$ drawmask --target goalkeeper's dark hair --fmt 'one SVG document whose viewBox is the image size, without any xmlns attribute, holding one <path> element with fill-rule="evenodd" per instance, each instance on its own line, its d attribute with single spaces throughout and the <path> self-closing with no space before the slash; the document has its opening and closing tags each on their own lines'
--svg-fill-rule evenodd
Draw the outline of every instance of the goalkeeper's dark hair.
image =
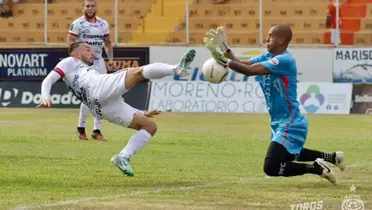
<svg viewBox="0 0 372 210">
<path fill-rule="evenodd" d="M 71 44 L 68 49 L 68 54 L 70 55 L 82 44 L 87 43 L 85 42 L 76 42 L 72 44 Z"/>
</svg>

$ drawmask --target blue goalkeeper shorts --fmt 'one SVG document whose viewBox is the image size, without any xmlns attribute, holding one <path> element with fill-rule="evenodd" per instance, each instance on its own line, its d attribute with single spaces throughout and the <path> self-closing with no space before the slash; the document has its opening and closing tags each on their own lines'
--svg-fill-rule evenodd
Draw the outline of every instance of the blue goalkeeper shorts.
<svg viewBox="0 0 372 210">
<path fill-rule="evenodd" d="M 287 123 L 276 125 L 272 125 L 272 133 L 271 140 L 283 145 L 287 150 L 290 154 L 296 155 L 300 153 L 305 143 L 307 138 L 308 128 L 308 121 L 306 117 L 301 117 L 297 119 L 292 123 Z"/>
</svg>

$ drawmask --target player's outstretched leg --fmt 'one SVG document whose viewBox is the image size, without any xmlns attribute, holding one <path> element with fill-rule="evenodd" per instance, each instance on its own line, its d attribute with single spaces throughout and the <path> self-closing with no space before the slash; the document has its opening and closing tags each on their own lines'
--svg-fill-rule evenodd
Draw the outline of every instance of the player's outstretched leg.
<svg viewBox="0 0 372 210">
<path fill-rule="evenodd" d="M 101 131 L 102 126 L 101 121 L 101 120 L 96 118 L 95 116 L 94 118 L 94 129 L 91 135 L 93 139 L 100 141 L 106 141 L 106 140 L 102 134 Z"/>
<path fill-rule="evenodd" d="M 155 134 L 157 130 L 156 123 L 151 119 L 141 114 L 137 113 L 134 115 L 132 123 L 127 127 L 137 130 L 137 131 L 129 140 L 127 144 L 123 150 L 118 154 L 114 156 L 111 160 L 113 164 L 117 166 L 122 172 L 124 174 L 128 176 L 134 176 L 134 172 L 131 166 L 130 159 L 132 156 L 138 152 L 147 145 L 147 144 Z"/>
<path fill-rule="evenodd" d="M 297 176 L 307 174 L 315 174 L 327 179 L 329 181 L 334 184 L 336 183 L 336 178 L 333 172 L 327 165 L 324 160 L 319 158 L 315 160 L 313 164 L 306 164 L 291 162 L 295 157 L 294 155 L 290 154 L 284 146 L 274 141 L 272 141 L 268 149 L 267 155 L 265 159 L 264 166 L 264 172 L 269 176 L 282 176 L 286 177 Z"/>
<path fill-rule="evenodd" d="M 196 54 L 196 52 L 194 49 L 190 49 L 185 52 L 180 61 L 177 65 L 172 65 L 161 63 L 155 63 L 143 66 L 143 70 L 142 74 L 145 79 L 159 79 L 168 76 L 176 75 L 181 76 L 185 76 L 190 65 L 194 59 Z"/>
<path fill-rule="evenodd" d="M 342 171 L 344 171 L 346 166 L 345 167 L 344 158 L 344 153 L 341 151 L 330 153 L 313 150 L 309 149 L 303 148 L 300 153 L 296 158 L 297 161 L 314 161 L 318 158 L 320 158 L 335 165 L 336 166 Z"/>
<path fill-rule="evenodd" d="M 85 124 L 86 118 L 90 110 L 87 106 L 82 103 L 81 103 L 79 115 L 79 120 L 77 129 L 76 134 L 77 135 L 79 139 L 84 140 L 88 140 L 88 138 L 85 131 Z"/>
</svg>

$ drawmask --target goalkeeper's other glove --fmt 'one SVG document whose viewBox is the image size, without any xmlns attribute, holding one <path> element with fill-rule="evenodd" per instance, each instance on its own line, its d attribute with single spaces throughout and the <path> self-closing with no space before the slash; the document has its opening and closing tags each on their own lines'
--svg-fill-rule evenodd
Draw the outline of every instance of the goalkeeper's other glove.
<svg viewBox="0 0 372 210">
<path fill-rule="evenodd" d="M 208 32 L 206 34 L 206 38 L 208 38 L 212 40 L 212 45 L 220 48 L 224 54 L 225 53 L 228 52 L 230 47 L 229 46 L 227 40 L 226 34 L 223 26 L 221 26 L 217 28 L 217 30 L 212 29 Z"/>
<path fill-rule="evenodd" d="M 211 39 L 205 38 L 204 38 L 203 42 L 204 40 L 205 45 L 207 48 L 211 53 L 213 58 L 221 65 L 225 67 L 227 67 L 227 62 L 228 64 L 229 59 L 224 56 L 218 52 L 213 44 L 213 41 Z"/>
</svg>

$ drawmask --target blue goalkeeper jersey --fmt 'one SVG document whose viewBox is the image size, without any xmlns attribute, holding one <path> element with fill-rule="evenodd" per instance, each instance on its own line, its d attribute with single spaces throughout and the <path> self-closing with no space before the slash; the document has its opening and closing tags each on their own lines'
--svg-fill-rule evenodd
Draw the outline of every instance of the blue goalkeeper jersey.
<svg viewBox="0 0 372 210">
<path fill-rule="evenodd" d="M 282 124 L 292 123 L 303 118 L 299 109 L 299 103 L 297 99 L 297 68 L 295 60 L 290 52 L 286 51 L 273 57 L 271 53 L 267 52 L 249 60 L 252 64 L 259 63 L 263 65 L 272 74 L 256 76 L 256 80 L 259 82 L 265 97 L 267 108 L 271 117 L 271 125 L 274 126 Z"/>
</svg>

